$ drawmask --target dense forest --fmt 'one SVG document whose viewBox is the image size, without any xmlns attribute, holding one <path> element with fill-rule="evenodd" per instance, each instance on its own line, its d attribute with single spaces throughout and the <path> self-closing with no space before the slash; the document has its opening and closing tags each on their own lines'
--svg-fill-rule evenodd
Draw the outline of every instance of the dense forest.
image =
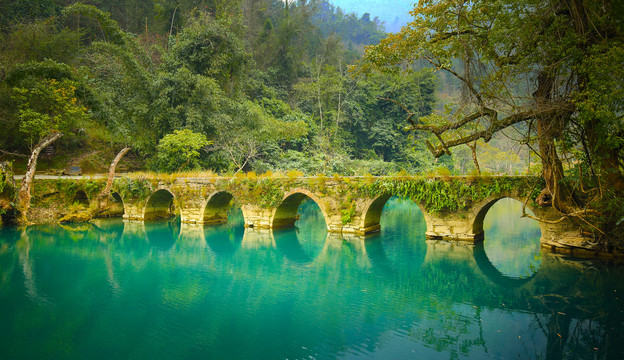
<svg viewBox="0 0 624 360">
<path fill-rule="evenodd" d="M 374 174 L 442 172 L 465 173 L 476 171 L 470 147 L 459 148 L 451 155 L 435 159 L 424 145 L 428 134 L 415 132 L 406 121 L 408 113 L 424 116 L 444 111 L 444 106 L 462 95 L 457 81 L 436 73 L 423 64 L 415 64 L 409 73 L 379 73 L 367 76 L 349 69 L 362 58 L 365 46 L 379 43 L 386 36 L 383 23 L 372 14 L 350 14 L 324 0 L 285 2 L 278 0 L 129 0 L 97 1 L 45 0 L 41 1 L 11 0 L 0 3 L 0 119 L 0 160 L 12 159 L 18 173 L 35 145 L 51 131 L 61 131 L 64 136 L 53 144 L 54 150 L 43 154 L 39 169 L 65 169 L 70 166 L 81 166 L 85 172 L 103 172 L 117 151 L 127 146 L 132 149 L 121 168 L 172 172 L 199 169 L 223 173 L 297 170 L 307 174 Z M 527 172 L 531 160 L 527 149 L 500 135 L 488 144 L 480 141 L 476 151 L 485 172 Z"/>
</svg>

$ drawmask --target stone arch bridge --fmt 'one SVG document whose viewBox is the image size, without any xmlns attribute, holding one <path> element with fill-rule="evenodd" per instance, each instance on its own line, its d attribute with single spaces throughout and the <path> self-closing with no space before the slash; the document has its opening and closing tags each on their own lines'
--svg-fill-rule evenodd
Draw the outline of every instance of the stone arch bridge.
<svg viewBox="0 0 624 360">
<path fill-rule="evenodd" d="M 297 211 L 303 199 L 311 199 L 318 205 L 325 219 L 328 232 L 335 233 L 363 235 L 380 230 L 380 219 L 385 203 L 393 196 L 410 198 L 420 207 L 427 225 L 426 238 L 474 243 L 483 239 L 483 223 L 488 210 L 501 198 L 513 198 L 524 203 L 538 217 L 549 220 L 560 219 L 560 215 L 551 208 L 541 208 L 532 201 L 541 188 L 538 178 L 530 177 L 371 177 L 256 177 L 244 176 L 233 178 L 211 177 L 184 178 L 165 175 L 159 176 L 132 175 L 115 180 L 111 197 L 117 204 L 123 204 L 123 218 L 130 221 L 147 221 L 179 215 L 182 223 L 200 225 L 227 222 L 229 208 L 237 206 L 241 207 L 246 227 L 256 229 L 277 229 L 293 226 L 297 218 Z M 592 250 L 590 242 L 581 235 L 580 228 L 569 220 L 552 223 L 540 222 L 542 246 L 570 253 Z"/>
</svg>

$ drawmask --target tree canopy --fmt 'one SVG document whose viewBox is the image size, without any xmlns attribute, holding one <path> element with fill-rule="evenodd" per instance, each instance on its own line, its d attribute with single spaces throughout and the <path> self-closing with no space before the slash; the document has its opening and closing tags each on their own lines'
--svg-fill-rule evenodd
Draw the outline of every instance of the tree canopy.
<svg viewBox="0 0 624 360">
<path fill-rule="evenodd" d="M 590 208 L 599 200 L 620 199 L 624 186 L 624 125 L 621 87 L 611 82 L 622 83 L 623 8 L 619 2 L 606 0 L 590 2 L 555 0 L 510 0 L 478 1 L 425 0 L 418 3 L 412 12 L 414 20 L 399 33 L 388 36 L 378 45 L 368 47 L 361 69 L 365 72 L 376 70 L 388 72 L 410 69 L 410 65 L 426 63 L 433 69 L 451 74 L 462 86 L 462 99 L 443 115 L 419 117 L 408 111 L 413 128 L 431 133 L 436 139 L 436 145 L 427 144 L 434 157 L 450 154 L 454 147 L 481 139 L 487 142 L 498 132 L 511 129 L 524 132 L 521 141 L 531 146 L 540 159 L 546 187 L 540 198 L 540 204 L 553 206 L 564 214 L 588 223 Z M 622 203 L 600 212 L 605 220 L 622 217 Z M 562 161 L 570 162 L 569 167 L 576 167 L 575 173 L 565 173 Z M 605 197 L 605 190 L 615 195 Z M 606 79 L 605 73 L 611 74 L 611 79 Z"/>
</svg>

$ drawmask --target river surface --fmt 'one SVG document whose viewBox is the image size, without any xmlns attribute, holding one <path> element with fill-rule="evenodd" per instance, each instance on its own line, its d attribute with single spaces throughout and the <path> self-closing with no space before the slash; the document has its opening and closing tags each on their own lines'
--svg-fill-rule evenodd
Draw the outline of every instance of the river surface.
<svg viewBox="0 0 624 360">
<path fill-rule="evenodd" d="M 413 203 L 392 198 L 383 210 L 381 233 L 364 238 L 328 235 L 321 212 L 313 202 L 303 202 L 295 229 L 271 232 L 244 231 L 240 210 L 232 212 L 228 225 L 205 227 L 182 226 L 174 220 L 149 223 L 125 223 L 120 220 L 103 220 L 80 226 L 36 226 L 25 229 L 0 228 L 0 359 L 513 359 L 624 359 L 624 269 L 620 266 L 588 261 L 574 261 L 540 251 L 540 227 L 532 220 L 519 218 L 522 204 L 506 198 L 493 206 L 486 218 L 484 244 L 472 247 L 425 240 L 426 226 L 422 214 Z"/>
</svg>

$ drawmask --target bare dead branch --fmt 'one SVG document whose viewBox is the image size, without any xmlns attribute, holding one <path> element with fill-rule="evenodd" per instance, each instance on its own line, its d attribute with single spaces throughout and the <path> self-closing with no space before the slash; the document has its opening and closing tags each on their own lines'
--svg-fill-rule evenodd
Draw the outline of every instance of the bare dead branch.
<svg viewBox="0 0 624 360">
<path fill-rule="evenodd" d="M 30 156 L 24 154 L 16 153 L 11 152 L 3 150 L 0 149 L 0 153 L 5 154 L 3 155 L 14 156 L 20 157 L 27 158 Z"/>
</svg>

